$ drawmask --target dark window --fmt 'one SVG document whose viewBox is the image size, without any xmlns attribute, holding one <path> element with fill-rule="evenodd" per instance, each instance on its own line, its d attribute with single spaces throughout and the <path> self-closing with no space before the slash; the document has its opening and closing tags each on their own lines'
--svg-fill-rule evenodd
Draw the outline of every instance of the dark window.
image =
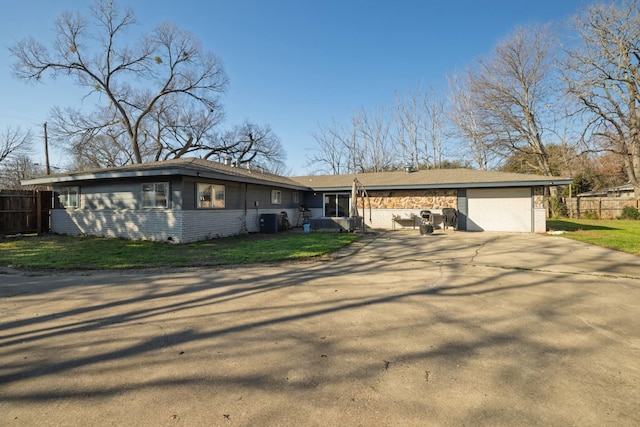
<svg viewBox="0 0 640 427">
<path fill-rule="evenodd" d="M 324 217 L 348 217 L 350 212 L 350 195 L 347 193 L 325 193 L 324 198 Z"/>
</svg>

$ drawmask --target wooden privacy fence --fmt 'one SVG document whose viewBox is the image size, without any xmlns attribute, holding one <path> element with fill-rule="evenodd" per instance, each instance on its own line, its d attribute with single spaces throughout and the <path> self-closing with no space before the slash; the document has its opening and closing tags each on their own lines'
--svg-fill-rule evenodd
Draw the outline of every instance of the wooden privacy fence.
<svg viewBox="0 0 640 427">
<path fill-rule="evenodd" d="M 593 217 L 599 219 L 615 219 L 622 216 L 624 206 L 630 206 L 640 210 L 640 198 L 614 197 L 573 197 L 571 198 L 566 198 L 565 202 L 569 211 L 570 217 L 577 218 Z"/>
<path fill-rule="evenodd" d="M 50 228 L 50 210 L 52 207 L 52 192 L 39 190 L 0 190 L 0 235 L 20 234 L 49 232 Z"/>
</svg>

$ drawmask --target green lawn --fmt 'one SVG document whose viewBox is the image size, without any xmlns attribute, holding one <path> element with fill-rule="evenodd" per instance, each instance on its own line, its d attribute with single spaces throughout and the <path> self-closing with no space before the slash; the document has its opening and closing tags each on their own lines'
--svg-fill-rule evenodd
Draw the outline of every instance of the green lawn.
<svg viewBox="0 0 640 427">
<path fill-rule="evenodd" d="M 551 231 L 566 231 L 560 236 L 633 254 L 640 255 L 640 221 L 636 220 L 607 220 L 565 219 L 547 220 L 547 228 Z"/>
<path fill-rule="evenodd" d="M 245 235 L 180 245 L 169 243 L 88 237 L 54 236 L 27 236 L 0 240 L 0 266 L 34 269 L 126 269 L 174 267 L 219 266 L 304 259 L 328 254 L 359 239 L 361 235 L 345 233 L 281 233 L 272 235 Z"/>
<path fill-rule="evenodd" d="M 135 241 L 89 237 L 51 236 L 27 236 L 0 240 L 0 266 L 33 269 L 126 269 L 238 265 L 265 262 L 273 262 L 317 257 L 331 253 L 359 239 L 361 235 L 345 233 L 281 233 L 272 235 L 251 234 L 181 245 L 159 242 Z M 640 256 L 640 221 L 626 220 L 591 220 L 558 219 L 547 221 L 548 230 L 566 232 L 559 236 L 635 254 Z"/>
</svg>

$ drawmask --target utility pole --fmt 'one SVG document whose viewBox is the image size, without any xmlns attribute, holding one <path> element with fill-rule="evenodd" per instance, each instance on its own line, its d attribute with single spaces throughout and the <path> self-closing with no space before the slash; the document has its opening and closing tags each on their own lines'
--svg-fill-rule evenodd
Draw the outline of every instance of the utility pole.
<svg viewBox="0 0 640 427">
<path fill-rule="evenodd" d="M 50 165 L 48 147 L 48 146 L 47 123 L 45 121 L 44 126 L 44 142 L 45 156 L 46 174 L 47 176 L 51 174 L 50 171 Z"/>
</svg>

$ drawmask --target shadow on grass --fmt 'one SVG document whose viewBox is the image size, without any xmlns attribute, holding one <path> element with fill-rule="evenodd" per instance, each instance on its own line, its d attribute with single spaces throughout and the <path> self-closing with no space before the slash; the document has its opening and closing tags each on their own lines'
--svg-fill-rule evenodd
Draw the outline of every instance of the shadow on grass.
<svg viewBox="0 0 640 427">
<path fill-rule="evenodd" d="M 617 228 L 594 224 L 585 224 L 562 220 L 547 220 L 547 229 L 550 230 L 561 231 L 598 230 L 615 230 L 619 228 Z"/>
<path fill-rule="evenodd" d="M 359 236 L 354 234 L 318 233 L 300 233 L 292 232 L 273 234 L 247 234 L 178 245 L 155 241 L 128 240 L 117 238 L 83 237 L 52 235 L 15 238 L 11 241 L 0 240 L 0 266 L 12 266 L 17 268 L 40 269 L 65 269 L 86 270 L 97 269 L 102 270 L 177 267 L 192 267 L 234 265 L 269 262 L 289 261 L 323 256 L 334 252 L 358 240 Z"/>
</svg>

